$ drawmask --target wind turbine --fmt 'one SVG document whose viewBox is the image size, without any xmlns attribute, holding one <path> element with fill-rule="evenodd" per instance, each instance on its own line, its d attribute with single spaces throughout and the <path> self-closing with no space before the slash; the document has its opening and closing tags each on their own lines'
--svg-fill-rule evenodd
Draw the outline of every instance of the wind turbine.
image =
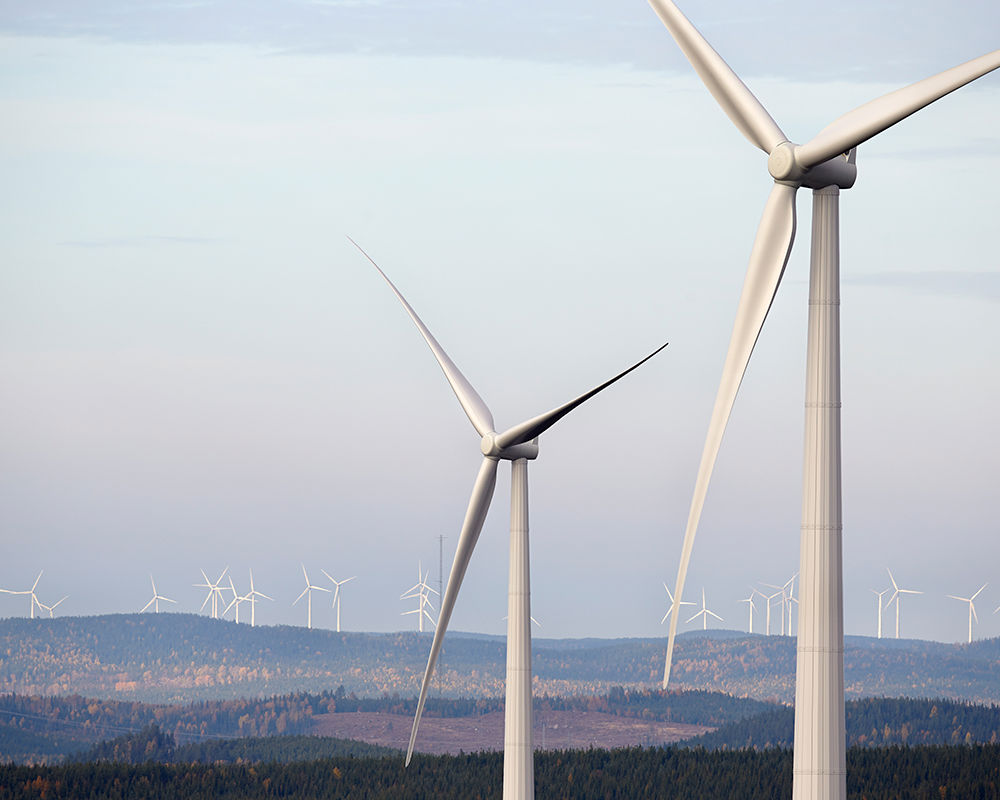
<svg viewBox="0 0 1000 800">
<path fill-rule="evenodd" d="M 686 621 L 689 623 L 697 618 L 701 616 L 703 620 L 703 630 L 707 630 L 707 619 L 709 614 L 720 621 L 724 621 L 722 617 L 707 609 L 705 597 L 705 591 L 703 587 L 702 594 L 702 609 Z"/>
<path fill-rule="evenodd" d="M 871 590 L 877 597 L 877 638 L 882 639 L 883 603 L 883 597 L 891 590 L 887 589 L 881 591 Z"/>
<path fill-rule="evenodd" d="M 746 599 L 739 601 L 742 603 L 747 603 L 749 611 L 748 634 L 753 634 L 753 616 L 755 608 L 754 597 L 757 594 L 761 594 L 762 597 L 766 597 L 751 586 L 751 593 Z"/>
<path fill-rule="evenodd" d="M 425 617 L 436 627 L 436 622 L 426 610 L 427 605 L 434 609 L 427 592 L 439 593 L 426 583 L 429 572 L 422 572 L 422 566 L 418 560 L 418 582 L 400 596 L 401 600 L 405 599 L 418 598 L 418 608 L 410 611 L 401 612 L 401 615 L 417 614 L 419 632 L 424 632 L 424 626 L 423 622 Z"/>
<path fill-rule="evenodd" d="M 943 96 L 1000 66 L 1000 50 L 879 98 L 840 117 L 803 146 L 792 143 L 753 94 L 671 0 L 649 1 L 712 95 L 744 136 L 768 155 L 768 170 L 774 182 L 754 243 L 695 484 L 674 591 L 682 594 L 694 539 L 714 465 L 742 377 L 781 280 L 795 236 L 795 192 L 804 186 L 813 190 L 813 230 L 810 274 L 803 505 L 800 543 L 801 605 L 797 646 L 793 797 L 846 798 L 845 718 L 843 680 L 843 628 L 839 304 L 839 191 L 853 186 L 857 174 L 856 149 L 862 143 Z M 662 686 L 668 684 L 677 620 L 671 622 Z"/>
<path fill-rule="evenodd" d="M 159 613 L 158 602 L 161 600 L 172 603 L 176 603 L 176 601 L 158 594 L 152 574 L 150 574 L 151 583 L 153 592 L 153 596 L 145 606 L 141 609 L 139 613 L 144 613 L 152 604 L 155 613 Z"/>
<path fill-rule="evenodd" d="M 40 610 L 48 611 L 49 618 L 54 618 L 54 609 L 59 605 L 65 600 L 68 599 L 68 595 L 62 598 L 58 601 L 50 606 L 45 604 L 40 601 L 36 600 L 36 603 Z"/>
<path fill-rule="evenodd" d="M 312 585 L 309 580 L 304 564 L 301 564 L 306 583 L 306 587 L 300 595 L 295 600 L 292 605 L 295 605 L 303 596 L 307 596 L 307 628 L 311 629 L 311 593 L 313 590 L 327 592 L 328 594 L 330 590 L 326 588 Z"/>
<path fill-rule="evenodd" d="M 779 591 L 770 595 L 760 594 L 766 601 L 766 635 L 770 636 L 771 611 L 773 600 L 782 595 L 780 588 L 765 583 L 764 585 L 773 588 L 779 588 Z"/>
<path fill-rule="evenodd" d="M 230 588 L 233 595 L 233 598 L 222 613 L 223 617 L 235 606 L 235 622 L 239 624 L 239 610 L 241 602 L 251 602 L 251 597 L 248 595 L 239 595 L 236 589 L 231 574 L 229 577 Z"/>
<path fill-rule="evenodd" d="M 205 607 L 211 600 L 211 618 L 218 619 L 219 611 L 219 604 L 222 600 L 222 592 L 224 587 L 221 586 L 222 581 L 228 571 L 228 566 L 221 572 L 219 577 L 214 583 L 209 580 L 202 569 L 201 573 L 205 582 L 202 584 L 196 584 L 195 587 L 208 589 L 208 593 L 199 611 L 203 611 Z"/>
<path fill-rule="evenodd" d="M 341 620 L 341 586 L 355 579 L 356 575 L 339 581 L 335 579 L 326 571 L 321 569 L 324 574 L 335 586 L 332 602 L 332 607 L 336 609 L 336 630 L 339 634 L 341 630 L 340 624 Z"/>
<path fill-rule="evenodd" d="M 968 641 L 971 645 L 972 640 L 973 624 L 973 618 L 978 623 L 978 617 L 975 612 L 974 599 L 985 589 L 988 584 L 984 584 L 979 590 L 969 598 L 964 598 L 952 595 L 948 595 L 949 598 L 969 603 Z"/>
<path fill-rule="evenodd" d="M 252 568 L 249 570 L 250 580 L 250 591 L 246 597 L 249 600 L 251 608 L 251 626 L 255 628 L 255 605 L 257 598 L 266 599 L 273 601 L 273 598 L 255 589 Z"/>
<path fill-rule="evenodd" d="M 511 524 L 508 608 L 503 798 L 534 798 L 532 731 L 530 594 L 527 476 L 527 462 L 538 456 L 538 437 L 571 411 L 639 366 L 662 349 L 665 345 L 623 372 L 564 405 L 498 433 L 491 412 L 485 403 L 378 265 L 358 247 L 384 278 L 429 346 L 474 428 L 481 438 L 480 445 L 483 460 L 476 478 L 463 524 L 422 683 L 406 757 L 406 765 L 411 760 L 415 739 L 433 671 L 466 570 L 481 531 L 493 495 L 499 460 L 511 461 Z"/>
<path fill-rule="evenodd" d="M 30 618 L 34 619 L 36 605 L 41 606 L 35 594 L 35 590 L 43 573 L 43 569 L 39 573 L 35 581 L 30 589 L 17 591 L 6 589 L 0 589 L 0 592 L 15 595 L 30 595 Z"/>
<path fill-rule="evenodd" d="M 894 592 L 886 605 L 891 605 L 894 601 L 896 604 L 895 639 L 900 639 L 900 599 L 902 594 L 922 594 L 922 591 L 903 589 L 898 587 L 891 572 L 887 567 L 887 569 Z"/>
<path fill-rule="evenodd" d="M 691 606 L 696 605 L 692 602 L 686 601 L 675 602 L 674 596 L 671 592 L 667 584 L 664 581 L 663 585 L 669 598 L 670 604 L 667 611 L 661 620 L 661 625 L 668 619 L 671 614 L 676 612 L 681 607 L 686 605 Z"/>
</svg>

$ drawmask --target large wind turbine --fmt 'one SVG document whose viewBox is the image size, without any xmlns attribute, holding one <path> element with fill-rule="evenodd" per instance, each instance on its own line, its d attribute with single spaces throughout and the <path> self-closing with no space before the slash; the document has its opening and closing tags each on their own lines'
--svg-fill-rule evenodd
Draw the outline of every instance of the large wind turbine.
<svg viewBox="0 0 1000 800">
<path fill-rule="evenodd" d="M 0 593 L 5 593 L 15 595 L 29 595 L 30 611 L 30 618 L 34 619 L 36 604 L 41 608 L 41 604 L 38 601 L 35 591 L 42 575 L 44 571 L 40 571 L 35 581 L 30 589 L 17 591 L 6 589 L 0 589 Z"/>
<path fill-rule="evenodd" d="M 973 623 L 973 619 L 978 622 L 978 617 L 975 612 L 974 599 L 985 589 L 987 584 L 983 584 L 983 586 L 974 594 L 970 598 L 966 598 L 950 595 L 946 596 L 953 599 L 969 603 L 968 639 L 968 643 L 972 643 Z"/>
<path fill-rule="evenodd" d="M 649 1 L 721 108 L 750 142 L 768 155 L 768 170 L 774 182 L 754 243 L 696 481 L 683 544 L 675 593 L 682 593 L 694 539 L 721 440 L 747 364 L 782 277 L 794 239 L 796 191 L 804 186 L 813 190 L 813 230 L 810 274 L 803 505 L 800 546 L 801 602 L 797 648 L 793 797 L 845 798 L 845 730 L 843 684 L 843 638 L 839 311 L 839 191 L 853 186 L 856 176 L 856 147 L 920 109 L 1000 65 L 999 50 L 882 97 L 841 116 L 803 146 L 792 143 L 753 94 L 671 0 Z M 677 622 L 672 619 L 663 682 L 668 683 Z"/>
<path fill-rule="evenodd" d="M 530 594 L 527 475 L 527 462 L 538 456 L 538 437 L 571 411 L 633 370 L 663 349 L 665 345 L 623 372 L 564 405 L 498 433 L 489 408 L 439 344 L 398 290 L 372 259 L 358 247 L 383 277 L 418 329 L 434 355 L 472 425 L 481 438 L 480 449 L 483 457 L 465 516 L 422 683 L 406 758 L 407 765 L 411 759 L 418 727 L 435 665 L 464 576 L 482 528 L 494 491 L 499 460 L 511 461 L 511 523 L 508 610 L 503 798 L 534 798 L 532 731 Z"/>
<path fill-rule="evenodd" d="M 151 583 L 153 592 L 153 596 L 145 606 L 141 609 L 139 613 L 145 612 L 150 606 L 154 606 L 154 614 L 159 612 L 158 604 L 160 600 L 172 603 L 176 603 L 176 601 L 174 600 L 158 594 L 152 574 L 150 574 Z"/>
<path fill-rule="evenodd" d="M 336 630 L 339 634 L 341 630 L 341 586 L 355 579 L 356 575 L 339 581 L 335 579 L 328 573 L 321 569 L 324 574 L 335 586 L 332 602 L 332 607 L 336 609 Z"/>
<path fill-rule="evenodd" d="M 325 587 L 315 586 L 310 583 L 304 564 L 301 564 L 306 583 L 306 587 L 300 595 L 295 600 L 292 605 L 295 605 L 303 596 L 307 596 L 307 628 L 311 629 L 311 594 L 314 590 L 318 591 L 329 592 L 331 591 Z"/>
</svg>

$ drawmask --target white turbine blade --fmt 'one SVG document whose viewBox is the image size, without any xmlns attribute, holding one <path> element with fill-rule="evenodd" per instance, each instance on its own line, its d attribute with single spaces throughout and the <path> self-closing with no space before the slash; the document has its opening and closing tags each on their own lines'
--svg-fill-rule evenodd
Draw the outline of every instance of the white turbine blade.
<svg viewBox="0 0 1000 800">
<path fill-rule="evenodd" d="M 435 633 L 422 682 L 407 752 L 405 764 L 410 762 L 418 728 L 433 671 L 463 579 L 486 517 L 494 493 L 498 461 L 485 457 L 477 476 L 464 520 L 444 596 L 435 629 Z"/>
<path fill-rule="evenodd" d="M 310 587 L 307 586 L 303 591 L 296 599 L 297 600 L 293 601 L 293 605 L 297 604 L 298 601 L 309 592 Z"/>
<path fill-rule="evenodd" d="M 976 598 L 986 587 L 989 583 L 985 583 L 976 593 L 974 593 L 970 599 L 970 602 Z"/>
<path fill-rule="evenodd" d="M 661 624 L 662 625 L 667 619 L 670 615 L 674 609 L 673 610 L 673 606 L 671 606 L 661 619 L 660 625 Z"/>
<path fill-rule="evenodd" d="M 746 138 L 757 147 L 768 154 L 787 138 L 767 111 L 735 73 L 692 24 L 670 0 L 650 0 L 651 5 L 713 96 L 727 115 Z"/>
<path fill-rule="evenodd" d="M 978 622 L 978 617 L 976 613 L 974 603 L 970 602 L 970 610 L 972 615 L 976 622 Z"/>
<path fill-rule="evenodd" d="M 212 597 L 214 592 L 210 591 L 203 602 L 202 606 L 200 607 L 199 611 L 203 611 L 209 601 Z"/>
<path fill-rule="evenodd" d="M 685 622 L 689 623 L 693 621 L 703 614 L 703 613 L 704 612 L 700 611 L 694 615 Z"/>
<path fill-rule="evenodd" d="M 177 601 L 163 596 L 161 596 L 157 599 L 164 601 L 174 603 L 176 604 Z"/>
<path fill-rule="evenodd" d="M 36 589 L 41 577 L 44 571 L 40 571 L 30 591 L 32 592 Z"/>
<path fill-rule="evenodd" d="M 393 283 L 370 256 L 348 235 L 348 239 L 380 273 L 419 330 L 434 355 L 465 412 L 478 433 L 483 436 L 494 431 L 494 421 L 489 408 L 430 332 Z"/>
<path fill-rule="evenodd" d="M 706 609 L 706 613 L 714 617 L 720 621 L 725 621 L 722 617 L 711 611 Z"/>
<path fill-rule="evenodd" d="M 226 575 L 229 568 L 227 564 L 227 566 L 222 572 L 217 580 L 214 585 L 216 588 L 220 584 L 222 580 Z"/>
<path fill-rule="evenodd" d="M 957 600 L 963 602 L 971 602 L 970 598 L 965 598 L 951 595 L 947 595 L 948 598 Z"/>
<path fill-rule="evenodd" d="M 527 442 L 539 436 L 566 415 L 589 399 L 613 384 L 637 368 L 663 350 L 669 343 L 665 343 L 648 355 L 619 374 L 571 401 L 548 412 L 513 427 L 498 435 L 495 440 L 498 447 L 502 449 Z"/>
<path fill-rule="evenodd" d="M 693 545 L 711 477 L 724 433 L 742 378 L 782 277 L 794 239 L 795 229 L 795 187 L 775 183 L 767 201 L 752 251 L 723 370 L 697 476 L 688 518 L 675 588 L 675 596 L 682 597 Z M 675 617 L 670 626 L 664 673 L 663 688 L 668 686 L 677 622 Z"/>
<path fill-rule="evenodd" d="M 223 615 L 227 614 L 236 603 L 243 598 L 235 597 L 230 602 L 222 613 Z"/>
<path fill-rule="evenodd" d="M 139 614 L 144 612 L 155 602 L 157 598 L 155 596 L 140 610 Z"/>
<path fill-rule="evenodd" d="M 796 150 L 796 161 L 805 168 L 809 168 L 848 151 L 951 92 L 1000 67 L 1000 49 L 960 65 L 869 102 L 841 116 L 810 141 Z"/>
</svg>

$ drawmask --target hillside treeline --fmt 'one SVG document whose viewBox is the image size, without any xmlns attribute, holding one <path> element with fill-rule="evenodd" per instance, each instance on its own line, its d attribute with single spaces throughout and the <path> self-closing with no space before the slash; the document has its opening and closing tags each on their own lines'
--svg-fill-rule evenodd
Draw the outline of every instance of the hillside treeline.
<svg viewBox="0 0 1000 800">
<path fill-rule="evenodd" d="M 846 703 L 846 732 L 849 746 L 871 747 L 941 744 L 1000 743 L 1000 706 L 985 706 L 952 701 L 902 698 L 867 698 Z M 793 744 L 794 710 L 789 707 L 775 707 L 751 717 L 726 724 L 712 732 L 686 740 L 681 744 L 712 749 L 769 748 L 790 748 Z"/>
<path fill-rule="evenodd" d="M 441 800 L 484 800 L 501 797 L 502 754 L 481 753 L 464 756 L 417 756 L 407 769 L 398 758 L 365 759 L 338 758 L 306 762 L 229 765 L 89 763 L 50 767 L 0 766 L 0 800 L 39 800 L 52 797 L 84 797 L 114 800 L 234 800 L 238 798 L 351 798 L 355 800 L 426 798 Z M 756 800 L 761 797 L 791 796 L 792 752 L 782 749 L 714 752 L 701 749 L 632 749 L 544 752 L 535 755 L 536 795 L 571 800 L 652 797 L 697 797 L 703 800 Z M 951 798 L 997 800 L 1000 783 L 1000 745 L 868 749 L 851 748 L 847 755 L 847 787 L 850 800 L 947 800 Z"/>
<path fill-rule="evenodd" d="M 203 701 L 182 705 L 152 705 L 135 702 L 100 700 L 78 696 L 53 697 L 0 696 L 0 760 L 39 763 L 56 763 L 66 754 L 75 753 L 95 742 L 138 731 L 152 724 L 182 744 L 206 739 L 285 736 L 311 732 L 317 715 L 362 711 L 414 715 L 417 698 L 401 698 L 397 695 L 360 698 L 340 687 L 335 691 L 316 694 L 298 693 L 262 699 Z M 707 692 L 663 692 L 617 688 L 602 697 L 535 698 L 538 709 L 600 711 L 633 717 L 718 726 L 770 708 L 769 704 Z M 424 713 L 429 717 L 466 717 L 504 710 L 501 698 L 458 699 L 430 697 Z"/>
<path fill-rule="evenodd" d="M 256 628 L 190 614 L 152 614 L 48 619 L 0 619 L 0 691 L 40 695 L 78 693 L 93 697 L 163 703 L 328 691 L 340 685 L 360 696 L 417 695 L 430 644 L 430 634 L 407 633 L 387 634 L 342 633 L 285 626 Z M 1000 638 L 959 645 L 847 637 L 845 655 L 846 697 L 881 696 L 941 697 L 1000 703 Z M 707 690 L 780 702 L 792 702 L 794 690 L 795 640 L 787 636 L 685 633 L 678 639 L 671 688 Z M 603 695 L 615 686 L 656 687 L 662 674 L 665 641 L 658 639 L 536 640 L 532 655 L 537 695 Z M 446 639 L 432 693 L 449 698 L 502 696 L 504 683 L 505 644 L 502 638 L 455 636 Z"/>
</svg>

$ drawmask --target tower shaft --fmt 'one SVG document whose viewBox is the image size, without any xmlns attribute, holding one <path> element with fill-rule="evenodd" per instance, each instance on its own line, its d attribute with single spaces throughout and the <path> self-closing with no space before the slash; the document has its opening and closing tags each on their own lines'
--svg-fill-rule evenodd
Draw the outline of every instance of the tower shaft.
<svg viewBox="0 0 1000 800">
<path fill-rule="evenodd" d="M 793 800 L 844 800 L 846 794 L 845 723 L 843 653 L 840 348 L 839 313 L 839 189 L 833 185 L 813 192 L 813 223 L 809 299 L 803 488 L 800 558 L 800 609 L 797 648 L 793 777 Z"/>
<path fill-rule="evenodd" d="M 511 506 L 506 678 L 503 800 L 534 800 L 532 721 L 531 630 L 527 460 L 522 458 L 511 462 Z"/>
</svg>

